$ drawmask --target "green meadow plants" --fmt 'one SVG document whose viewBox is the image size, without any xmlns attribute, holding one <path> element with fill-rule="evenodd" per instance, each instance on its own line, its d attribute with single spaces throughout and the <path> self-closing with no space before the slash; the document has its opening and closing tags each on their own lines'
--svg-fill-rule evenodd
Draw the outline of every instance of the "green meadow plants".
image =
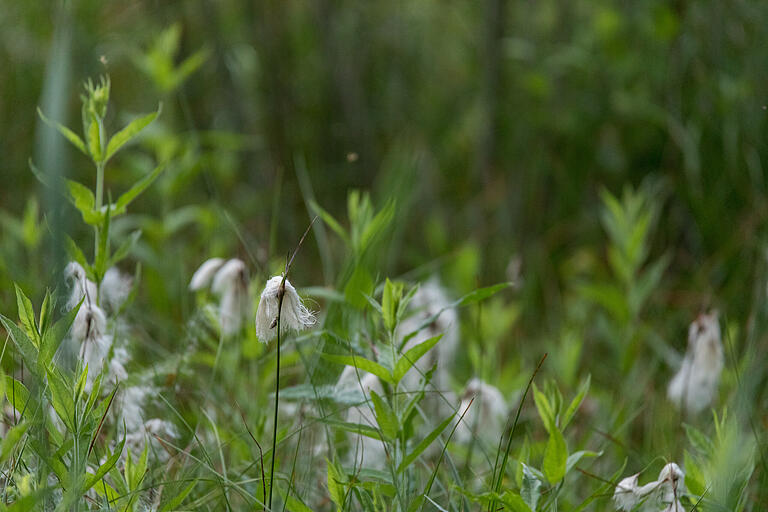
<svg viewBox="0 0 768 512">
<path fill-rule="evenodd" d="M 687 512 L 758 511 L 766 497 L 764 357 L 766 289 L 764 260 L 747 299 L 703 290 L 708 272 L 724 282 L 748 272 L 734 264 L 741 243 L 734 238 L 708 262 L 697 261 L 694 248 L 713 243 L 711 227 L 676 237 L 680 224 L 705 218 L 698 189 L 682 198 L 677 183 L 651 177 L 616 180 L 632 148 L 653 142 L 628 136 L 618 120 L 602 120 L 597 161 L 615 170 L 595 184 L 588 207 L 580 204 L 582 168 L 592 164 L 573 122 L 597 123 L 586 112 L 571 110 L 556 121 L 539 122 L 520 165 L 542 172 L 543 181 L 500 173 L 508 147 L 479 121 L 502 106 L 493 97 L 507 87 L 522 88 L 542 106 L 572 72 L 590 84 L 588 55 L 608 59 L 627 50 L 617 41 L 622 19 L 612 6 L 575 6 L 574 17 L 587 16 L 594 35 L 575 23 L 576 51 L 564 54 L 530 44 L 522 35 L 560 22 L 546 11 L 518 36 L 503 35 L 492 60 L 468 71 L 457 64 L 477 42 L 445 43 L 447 54 L 429 65 L 488 80 L 481 101 L 457 90 L 408 122 L 434 124 L 429 134 L 394 131 L 386 142 L 371 136 L 377 122 L 388 129 L 398 125 L 397 108 L 362 109 L 371 95 L 399 105 L 412 83 L 410 71 L 382 88 L 344 55 L 314 90 L 295 91 L 289 82 L 315 79 L 317 53 L 337 60 L 348 30 L 370 29 L 388 45 L 391 27 L 373 11 L 365 28 L 339 17 L 333 1 L 308 12 L 301 6 L 256 6 L 224 12 L 218 2 L 203 2 L 208 42 L 179 20 L 124 51 L 136 81 L 127 80 L 120 60 L 98 59 L 111 74 L 82 83 L 77 129 L 64 125 L 59 109 L 39 108 L 36 119 L 69 149 L 57 159 L 30 158 L 25 174 L 44 194 L 28 193 L 19 209 L 0 208 L 0 341 L 0 511 L 28 511 L 499 512 Z M 685 180 L 695 178 L 705 164 L 694 157 L 698 129 L 659 115 L 660 107 L 628 101 L 626 91 L 610 99 L 624 116 L 647 114 L 674 131 L 676 142 L 685 146 Z M 218 20 L 257 19 L 259 44 L 228 47 Z M 642 29 L 675 31 L 669 10 L 658 6 Z M 313 116 L 331 119 L 338 106 L 347 116 L 313 139 Z M 484 134 L 476 173 L 463 152 L 477 131 Z M 529 194 L 552 207 L 521 227 Z M 201 86 L 213 71 L 226 90 L 210 105 Z M 389 53 L 408 70 L 424 68 L 420 53 Z M 446 106 L 473 103 L 465 118 L 446 123 Z M 431 3 L 403 8 L 418 29 Z M 451 230 L 466 216 L 481 227 L 471 237 Z M 758 207 L 743 229 L 757 238 L 764 213 Z M 462 26 L 469 13 L 446 10 L 448 26 Z M 322 105 L 319 97 L 334 90 L 340 105 Z M 556 160 L 545 159 L 548 145 L 567 150 Z M 507 59 L 516 79 L 492 68 Z M 376 181 L 366 174 L 377 161 L 385 162 Z M 284 40 L 283 31 L 295 26 L 307 28 Z M 543 227 L 557 212 L 564 225 Z M 496 131 L 510 135 L 501 112 Z M 663 165 L 677 165 L 676 154 L 665 154 Z M 66 172 L 70 155 L 76 171 Z"/>
</svg>

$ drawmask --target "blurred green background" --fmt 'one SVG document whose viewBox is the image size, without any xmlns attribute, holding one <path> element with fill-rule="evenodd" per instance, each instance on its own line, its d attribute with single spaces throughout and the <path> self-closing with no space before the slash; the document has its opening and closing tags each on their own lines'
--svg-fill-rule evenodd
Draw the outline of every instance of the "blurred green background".
<svg viewBox="0 0 768 512">
<path fill-rule="evenodd" d="M 77 124 L 82 80 L 108 73 L 113 81 L 113 109 L 128 118 L 163 104 L 163 114 L 140 152 L 117 160 L 108 171 L 107 187 L 116 191 L 151 168 L 150 156 L 171 165 L 158 184 L 134 209 L 163 220 L 144 226 L 147 241 L 175 256 L 150 262 L 149 268 L 177 280 L 156 303 L 173 309 L 192 267 L 209 254 L 246 252 L 264 266 L 275 256 L 280 260 L 311 217 L 306 203 L 312 198 L 334 215 L 343 217 L 349 188 L 371 189 L 376 204 L 398 197 L 398 228 L 381 268 L 392 275 L 428 263 L 466 265 L 467 282 L 452 284 L 459 289 L 501 280 L 512 258 L 521 264 L 524 327 L 535 332 L 562 317 L 563 283 L 576 273 L 593 271 L 603 234 L 599 222 L 599 194 L 603 187 L 619 195 L 625 185 L 648 187 L 660 213 L 651 251 L 672 258 L 660 298 L 668 312 L 688 318 L 700 307 L 715 304 L 740 321 L 749 316 L 754 284 L 764 265 L 766 186 L 764 131 L 768 4 L 744 1 L 650 1 L 635 5 L 617 1 L 353 2 L 343 1 L 5 2 L 0 9 L 0 158 L 3 247 L 0 282 L 5 291 L 12 280 L 35 286 L 25 266 L 30 259 L 46 270 L 51 258 L 27 235 L 25 250 L 12 243 L 31 196 L 39 199 L 38 221 L 53 208 L 27 167 L 29 158 L 90 185 L 94 178 L 87 160 L 41 127 L 36 107 L 63 124 Z M 332 283 L 335 268 L 301 265 L 313 284 Z M 315 245 L 308 247 L 306 261 L 319 261 Z M 70 208 L 56 211 L 66 222 L 74 219 Z M 113 119 L 112 130 L 126 121 Z"/>
</svg>

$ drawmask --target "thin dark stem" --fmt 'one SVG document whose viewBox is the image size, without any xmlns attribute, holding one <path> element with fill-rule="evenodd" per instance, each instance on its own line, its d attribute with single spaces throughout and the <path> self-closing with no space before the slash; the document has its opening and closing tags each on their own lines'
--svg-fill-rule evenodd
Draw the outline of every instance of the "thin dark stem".
<svg viewBox="0 0 768 512">
<path fill-rule="evenodd" d="M 281 331 L 280 319 L 284 293 L 284 284 L 287 276 L 284 276 L 278 294 L 277 334 L 277 362 L 275 392 L 275 403 L 273 433 L 272 452 L 270 475 L 269 502 L 269 510 L 272 511 L 272 502 L 274 483 L 274 474 L 276 454 L 277 427 L 278 421 L 279 399 L 280 365 Z"/>
<path fill-rule="evenodd" d="M 539 362 L 530 379 L 527 385 L 517 410 L 514 422 L 509 435 L 501 466 L 497 474 L 494 466 L 493 483 L 493 491 L 498 492 L 501 486 L 507 463 L 512 441 L 525 399 L 529 391 L 535 377 L 542 365 L 548 354 L 546 352 Z M 492 510 L 495 505 L 495 501 L 493 498 L 488 510 Z M 498 451 L 497 453 L 497 462 L 498 460 Z M 501 445 L 501 438 L 500 440 L 500 447 Z"/>
</svg>

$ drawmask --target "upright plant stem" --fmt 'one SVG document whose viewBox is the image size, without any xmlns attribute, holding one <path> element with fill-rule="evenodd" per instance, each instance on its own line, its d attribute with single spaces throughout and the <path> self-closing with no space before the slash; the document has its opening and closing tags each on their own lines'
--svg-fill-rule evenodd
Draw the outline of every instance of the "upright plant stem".
<svg viewBox="0 0 768 512">
<path fill-rule="evenodd" d="M 270 473 L 269 506 L 268 510 L 272 511 L 272 502 L 274 483 L 274 474 L 276 454 L 276 444 L 278 419 L 279 401 L 280 373 L 281 326 L 281 312 L 287 275 L 286 272 L 281 283 L 278 293 L 277 334 L 277 366 L 276 373 L 275 396 L 274 422 L 273 429 L 272 455 Z"/>
</svg>

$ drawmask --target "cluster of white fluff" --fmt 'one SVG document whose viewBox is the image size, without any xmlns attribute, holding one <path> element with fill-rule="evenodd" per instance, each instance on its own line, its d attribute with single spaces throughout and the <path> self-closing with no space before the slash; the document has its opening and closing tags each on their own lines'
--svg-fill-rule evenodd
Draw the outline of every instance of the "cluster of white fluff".
<svg viewBox="0 0 768 512">
<path fill-rule="evenodd" d="M 261 342 L 267 343 L 277 336 L 277 318 L 283 276 L 275 276 L 268 280 L 260 298 L 255 321 L 256 335 Z M 292 284 L 286 279 L 284 285 L 282 308 L 280 312 L 280 321 L 281 337 L 291 331 L 301 331 L 315 324 L 316 320 L 314 313 L 308 309 Z"/>
<path fill-rule="evenodd" d="M 251 310 L 250 299 L 248 293 L 249 276 L 247 267 L 244 262 L 236 258 L 225 260 L 221 258 L 211 258 L 203 263 L 193 275 L 189 286 L 190 290 L 195 291 L 210 287 L 211 291 L 219 297 L 219 321 L 222 335 L 228 337 L 239 333 Z"/>
<path fill-rule="evenodd" d="M 668 397 L 674 404 L 687 412 L 695 414 L 706 408 L 713 400 L 717 392 L 719 380 L 724 364 L 723 349 L 717 311 L 707 314 L 702 314 L 689 326 L 687 350 L 680 368 L 668 385 Z"/>
<path fill-rule="evenodd" d="M 502 392 L 497 388 L 477 378 L 473 378 L 467 384 L 462 395 L 457 416 L 457 422 L 463 413 L 463 419 L 458 423 L 455 434 L 456 443 L 467 444 L 476 439 L 483 443 L 492 444 L 497 443 L 503 432 L 509 412 L 508 406 Z"/>
<path fill-rule="evenodd" d="M 684 473 L 675 462 L 664 465 L 657 479 L 642 486 L 638 486 L 639 473 L 621 480 L 615 488 L 613 499 L 619 510 L 630 511 L 641 503 L 645 504 L 647 510 L 670 512 L 685 512 L 684 508 L 678 499 L 684 492 Z"/>
<path fill-rule="evenodd" d="M 379 395 L 383 395 L 383 388 L 379 379 L 374 375 L 349 366 L 343 371 L 336 385 L 338 391 L 360 390 L 365 401 L 348 408 L 346 415 L 346 422 L 364 425 L 371 427 L 378 427 L 371 400 L 371 389 Z M 348 463 L 356 467 L 363 467 L 373 469 L 384 469 L 386 461 L 386 450 L 383 441 L 359 434 L 351 433 L 348 436 L 350 447 Z"/>
<path fill-rule="evenodd" d="M 82 365 L 88 367 L 85 389 L 89 393 L 98 375 L 103 373 L 102 384 L 103 389 L 118 383 L 125 383 L 129 377 L 126 367 L 131 358 L 126 347 L 114 346 L 114 333 L 117 329 L 117 320 L 113 320 L 112 333 L 108 327 L 108 313 L 118 313 L 131 292 L 132 280 L 115 268 L 108 269 L 99 287 L 88 278 L 82 266 L 76 262 L 70 262 L 65 269 L 65 276 L 72 290 L 65 307 L 72 309 L 82 302 L 69 333 L 73 342 L 79 345 L 78 354 Z M 158 419 L 144 420 L 143 408 L 147 400 L 154 392 L 150 386 L 137 384 L 129 386 L 123 385 L 116 396 L 111 416 L 118 427 L 125 425 L 126 445 L 137 454 L 143 449 L 149 423 L 153 432 L 162 433 L 172 438 L 179 437 L 172 423 Z"/>
<path fill-rule="evenodd" d="M 458 347 L 458 314 L 449 301 L 445 291 L 436 278 L 432 278 L 420 287 L 414 295 L 409 306 L 410 315 L 401 322 L 397 330 L 399 340 L 412 335 L 403 348 L 403 352 L 432 337 L 442 334 L 443 336 L 436 346 L 418 360 L 405 377 L 403 383 L 406 389 L 415 389 L 422 375 L 436 365 L 436 370 L 432 382 L 436 389 L 442 391 L 450 389 L 451 379 L 451 368 L 455 359 Z"/>
</svg>

